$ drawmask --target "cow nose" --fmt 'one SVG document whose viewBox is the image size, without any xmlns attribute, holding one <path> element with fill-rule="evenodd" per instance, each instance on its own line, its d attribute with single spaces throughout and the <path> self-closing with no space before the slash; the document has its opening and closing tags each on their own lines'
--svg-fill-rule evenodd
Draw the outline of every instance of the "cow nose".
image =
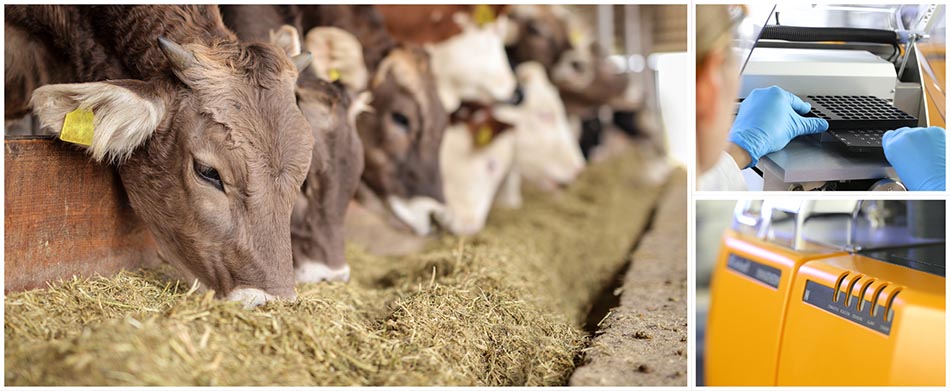
<svg viewBox="0 0 950 391">
<path fill-rule="evenodd" d="M 436 225 L 442 228 L 451 230 L 451 227 L 453 218 L 453 214 L 450 208 L 444 206 L 441 208 L 435 209 L 431 212 L 430 217 L 435 224 Z"/>
<path fill-rule="evenodd" d="M 297 296 L 292 286 L 288 289 L 284 289 L 274 290 L 277 296 L 271 294 L 263 290 L 255 288 L 239 288 L 234 290 L 227 295 L 227 300 L 239 302 L 243 304 L 245 309 L 253 308 L 264 304 L 269 301 L 279 299 L 291 301 L 296 300 Z"/>
<path fill-rule="evenodd" d="M 580 61 L 576 60 L 574 60 L 570 62 L 571 67 L 575 70 L 573 71 L 579 72 L 583 71 L 583 65 Z"/>
<path fill-rule="evenodd" d="M 344 282 L 348 282 L 350 278 L 350 267 L 344 263 L 342 267 L 333 268 L 322 262 L 312 261 L 299 264 L 295 270 L 295 275 L 296 281 L 306 283 L 315 283 L 324 281 L 331 282 L 337 281 Z"/>
<path fill-rule="evenodd" d="M 516 86 L 516 87 L 511 98 L 509 99 L 508 103 L 512 105 L 517 106 L 523 102 L 524 98 L 524 93 L 522 88 L 520 84 Z"/>
</svg>

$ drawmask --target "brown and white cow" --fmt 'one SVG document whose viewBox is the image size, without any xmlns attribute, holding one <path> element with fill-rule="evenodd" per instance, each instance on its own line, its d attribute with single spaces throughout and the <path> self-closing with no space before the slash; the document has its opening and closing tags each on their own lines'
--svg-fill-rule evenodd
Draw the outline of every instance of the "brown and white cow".
<svg viewBox="0 0 950 391">
<path fill-rule="evenodd" d="M 572 49 L 569 30 L 566 22 L 567 12 L 561 5 L 536 5 L 520 4 L 511 6 L 511 10 L 508 14 L 511 21 L 508 33 L 505 40 L 508 57 L 513 66 L 526 62 L 532 61 L 541 64 L 549 74 L 561 60 L 564 53 Z"/>
<path fill-rule="evenodd" d="M 490 108 L 467 102 L 453 114 L 453 124 L 447 131 L 442 147 L 442 164 L 447 202 L 450 208 L 449 230 L 457 234 L 470 236 L 483 228 L 492 206 L 515 208 L 521 205 L 521 179 L 547 189 L 557 188 L 573 181 L 585 164 L 579 148 L 571 133 L 562 102 L 555 87 L 550 82 L 542 65 L 535 62 L 527 62 L 517 66 L 516 75 L 525 95 L 519 105 L 497 104 Z"/>
<path fill-rule="evenodd" d="M 451 217 L 447 219 L 446 228 L 453 233 L 459 235 L 473 235 L 483 228 L 494 201 L 503 185 L 509 189 L 519 187 L 518 183 L 506 183 L 506 181 L 517 181 L 520 177 L 511 174 L 515 163 L 515 134 L 511 133 L 512 124 L 502 121 L 496 117 L 492 106 L 476 102 L 462 102 L 457 110 L 452 114 L 451 124 L 446 130 L 441 149 L 441 167 L 444 174 L 445 194 Z M 514 201 L 520 203 L 520 189 L 517 189 L 519 198 Z"/>
<path fill-rule="evenodd" d="M 68 113 L 78 110 L 92 111 L 94 132 L 88 151 L 96 160 L 115 164 L 133 207 L 155 237 L 161 258 L 173 265 L 189 279 L 196 279 L 220 296 L 254 305 L 275 297 L 295 298 L 290 223 L 295 198 L 310 169 L 315 138 L 295 102 L 294 89 L 299 69 L 307 65 L 308 56 L 292 59 L 274 44 L 243 44 L 223 25 L 216 6 L 6 6 L 6 22 L 45 40 L 50 49 L 62 54 L 75 73 L 74 84 L 51 84 L 36 89 L 31 96 L 32 107 L 43 127 L 58 134 Z"/>
<path fill-rule="evenodd" d="M 516 88 L 516 82 L 504 51 L 504 39 L 507 33 L 508 21 L 504 13 L 508 7 L 501 5 L 376 5 L 383 15 L 386 27 L 396 39 L 423 44 L 430 54 L 441 100 L 449 112 L 455 111 L 462 101 L 489 102 L 511 100 Z"/>
<path fill-rule="evenodd" d="M 632 121 L 636 114 L 633 110 L 638 105 L 628 97 L 629 79 L 611 62 L 607 60 L 607 52 L 590 39 L 589 29 L 580 20 L 560 6 L 546 5 L 514 5 L 511 13 L 514 33 L 509 35 L 508 46 L 509 59 L 516 65 L 530 60 L 542 63 L 557 86 L 566 105 L 573 130 L 587 156 L 593 153 L 592 149 L 600 143 L 602 128 L 600 117 L 604 108 L 614 109 L 614 123 L 630 135 L 640 132 Z"/>
</svg>

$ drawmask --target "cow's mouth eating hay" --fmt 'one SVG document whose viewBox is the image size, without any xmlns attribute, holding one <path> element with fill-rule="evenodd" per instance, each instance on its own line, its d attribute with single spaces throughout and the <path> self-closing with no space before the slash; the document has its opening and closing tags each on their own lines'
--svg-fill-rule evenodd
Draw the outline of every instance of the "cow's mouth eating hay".
<svg viewBox="0 0 950 391">
<path fill-rule="evenodd" d="M 529 193 L 521 211 L 494 211 L 486 231 L 470 239 L 446 238 L 422 254 L 395 259 L 372 257 L 355 248 L 347 249 L 354 280 L 348 284 L 298 285 L 299 301 L 292 303 L 273 302 L 252 310 L 243 310 L 239 304 L 215 300 L 209 295 L 189 292 L 189 286 L 167 281 L 160 271 L 125 273 L 106 279 L 75 279 L 47 289 L 8 295 L 5 302 L 5 381 L 7 385 L 189 385 L 412 385 L 435 384 L 488 385 L 564 385 L 585 342 L 582 324 L 595 296 L 621 268 L 627 251 L 646 225 L 654 204 L 662 195 L 663 185 L 642 182 L 642 161 L 635 153 L 591 166 L 570 189 L 556 197 Z"/>
</svg>

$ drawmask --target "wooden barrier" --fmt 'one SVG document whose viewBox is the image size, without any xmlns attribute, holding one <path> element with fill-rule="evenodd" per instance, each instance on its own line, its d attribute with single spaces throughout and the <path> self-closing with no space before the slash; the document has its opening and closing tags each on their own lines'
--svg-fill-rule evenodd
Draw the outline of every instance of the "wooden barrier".
<svg viewBox="0 0 950 391">
<path fill-rule="evenodd" d="M 45 287 L 46 283 L 68 278 L 74 275 L 89 276 L 96 274 L 110 275 L 124 268 L 134 268 L 154 264 L 157 260 L 154 241 L 142 222 L 133 212 L 117 173 L 111 167 L 96 163 L 84 153 L 71 145 L 48 138 L 27 138 L 7 137 L 5 141 L 5 232 L 4 236 L 5 278 L 5 292 L 17 291 Z"/>
</svg>

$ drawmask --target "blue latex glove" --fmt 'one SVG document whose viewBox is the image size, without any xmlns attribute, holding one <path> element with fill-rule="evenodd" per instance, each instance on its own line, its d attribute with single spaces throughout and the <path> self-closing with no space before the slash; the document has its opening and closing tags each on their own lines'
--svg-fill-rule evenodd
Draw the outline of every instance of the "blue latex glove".
<svg viewBox="0 0 950 391">
<path fill-rule="evenodd" d="M 911 128 L 906 127 L 886 132 L 883 136 L 882 143 L 886 158 L 891 164 L 908 190 L 917 191 L 944 191 L 946 186 L 946 131 L 940 127 L 918 128 Z"/>
<path fill-rule="evenodd" d="M 748 152 L 751 158 L 750 167 L 756 165 L 760 157 L 784 148 L 791 139 L 803 135 L 822 132 L 828 129 L 828 123 L 825 119 L 801 117 L 810 111 L 811 106 L 796 96 L 776 86 L 753 90 L 742 103 L 729 135 L 729 140 Z"/>
</svg>

